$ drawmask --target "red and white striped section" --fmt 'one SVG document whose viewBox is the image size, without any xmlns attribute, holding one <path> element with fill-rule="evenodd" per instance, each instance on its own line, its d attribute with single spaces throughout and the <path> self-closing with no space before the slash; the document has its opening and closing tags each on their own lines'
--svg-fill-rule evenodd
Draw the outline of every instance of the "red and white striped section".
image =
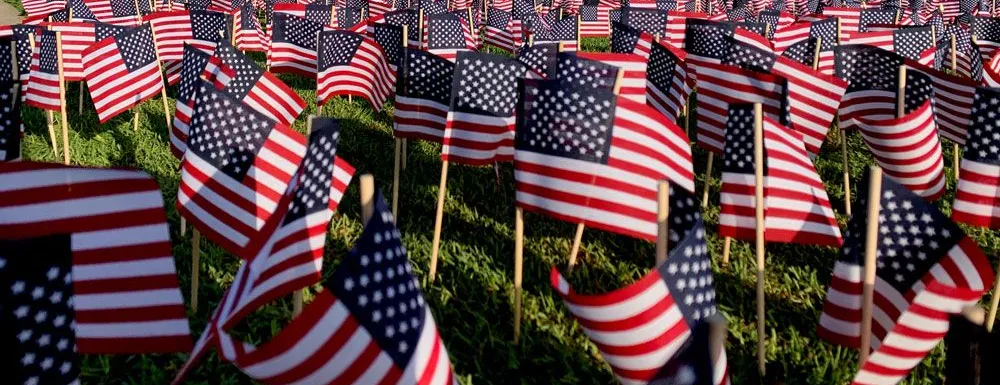
<svg viewBox="0 0 1000 385">
<path fill-rule="evenodd" d="M 78 22 L 66 23 L 60 22 L 58 23 L 43 23 L 43 26 L 52 31 L 60 32 L 62 45 L 62 62 L 65 81 L 81 81 L 85 79 L 82 58 L 83 51 L 95 43 L 95 28 L 92 23 Z"/>
<path fill-rule="evenodd" d="M 857 119 L 857 124 L 862 136 L 880 166 L 884 169 L 885 175 L 930 201 L 936 200 L 942 196 L 946 187 L 942 151 L 936 128 L 931 102 L 927 101 L 919 108 L 904 117 L 884 120 L 864 119 Z"/>
<path fill-rule="evenodd" d="M 47 15 L 50 13 L 62 10 L 66 7 L 66 1 L 62 0 L 57 0 L 53 1 L 49 0 L 22 0 L 21 4 L 27 16 Z"/>
<path fill-rule="evenodd" d="M 780 55 L 789 47 L 798 42 L 804 39 L 809 39 L 812 23 L 807 21 L 800 21 L 781 28 L 780 26 L 775 32 L 774 37 L 774 52 Z"/>
<path fill-rule="evenodd" d="M 149 64 L 134 71 L 130 72 L 123 61 L 116 39 L 107 39 L 96 44 L 84 52 L 83 62 L 88 88 L 101 123 L 105 123 L 118 114 L 134 106 L 159 94 L 164 87 L 158 62 L 154 61 Z"/>
<path fill-rule="evenodd" d="M 762 103 L 766 115 L 777 117 L 784 110 L 785 94 L 784 79 L 775 75 L 746 70 L 735 66 L 705 62 L 700 62 L 697 71 L 698 82 L 697 99 L 698 110 L 696 126 L 698 144 L 707 150 L 720 154 L 724 151 L 725 129 L 730 103 Z"/>
<path fill-rule="evenodd" d="M 645 57 L 634 54 L 580 52 L 576 55 L 581 58 L 598 61 L 618 67 L 622 69 L 624 73 L 620 87 L 619 95 L 634 101 L 641 103 L 645 103 L 647 61 Z"/>
<path fill-rule="evenodd" d="M 788 95 L 790 106 L 790 116 L 793 127 L 798 131 L 802 133 L 806 148 L 812 158 L 817 156 L 832 124 L 847 88 L 846 82 L 832 75 L 825 75 L 811 68 L 786 57 L 778 57 L 772 69 L 772 73 L 785 77 L 788 81 Z"/>
<path fill-rule="evenodd" d="M 686 34 L 686 21 L 688 18 L 697 19 L 706 19 L 710 16 L 706 13 L 702 12 L 669 11 L 666 29 L 666 41 L 675 48 L 680 50 L 684 49 L 684 45 Z"/>
<path fill-rule="evenodd" d="M 393 129 L 394 137 L 424 140 L 438 143 L 442 143 L 450 106 L 427 99 L 401 96 L 395 96 Z"/>
<path fill-rule="evenodd" d="M 390 68 L 387 59 L 379 46 L 372 38 L 365 36 L 348 64 L 329 67 L 320 71 L 317 77 L 317 100 L 321 105 L 335 95 L 352 95 L 361 97 L 368 101 L 375 111 L 381 111 L 385 103 L 393 92 L 396 79 L 396 72 Z M 321 45 L 326 43 L 321 41 Z"/>
</svg>

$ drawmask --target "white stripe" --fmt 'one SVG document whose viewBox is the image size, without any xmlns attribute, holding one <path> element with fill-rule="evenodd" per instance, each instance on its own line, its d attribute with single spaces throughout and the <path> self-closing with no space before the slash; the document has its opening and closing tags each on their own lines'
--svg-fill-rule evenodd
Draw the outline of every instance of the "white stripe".
<svg viewBox="0 0 1000 385">
<path fill-rule="evenodd" d="M 346 308 L 337 300 L 330 308 L 309 330 L 294 346 L 269 360 L 261 362 L 241 369 L 246 373 L 256 379 L 276 376 L 293 368 L 298 364 L 313 357 L 343 325 L 350 316 Z M 359 327 L 352 337 L 348 340 L 343 349 L 339 350 L 325 366 L 313 373 L 314 377 L 335 378 L 335 374 L 339 373 L 346 369 L 368 344 L 370 340 L 363 328 Z M 328 383 L 329 381 L 315 381 L 312 383 Z"/>
<path fill-rule="evenodd" d="M 186 319 L 171 319 L 173 320 L 151 321 L 134 321 L 115 323 L 96 323 L 78 322 L 75 330 L 76 338 L 105 338 L 109 339 L 184 336 L 190 335 L 190 328 Z"/>
<path fill-rule="evenodd" d="M 135 290 L 125 292 L 94 294 L 75 294 L 75 310 L 111 310 L 129 308 L 136 308 L 167 305 L 183 304 L 183 299 L 179 290 L 176 287 L 171 289 Z M 73 270 L 73 275 L 75 278 L 78 267 L 74 265 Z"/>
<path fill-rule="evenodd" d="M 163 202 L 159 191 L 145 191 L 147 192 L 125 193 L 107 196 L 81 198 L 32 204 L 26 204 L 12 207 L 0 208 L 0 225 L 19 224 L 77 218 L 147 209 L 162 208 Z"/>
</svg>

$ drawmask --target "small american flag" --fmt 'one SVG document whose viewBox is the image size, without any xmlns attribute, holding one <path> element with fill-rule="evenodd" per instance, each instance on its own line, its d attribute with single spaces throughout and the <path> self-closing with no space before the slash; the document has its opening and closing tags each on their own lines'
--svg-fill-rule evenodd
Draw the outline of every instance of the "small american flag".
<svg viewBox="0 0 1000 385">
<path fill-rule="evenodd" d="M 861 32 L 852 36 L 850 44 L 863 44 L 877 47 L 897 53 L 905 58 L 917 61 L 921 64 L 929 66 L 934 64 L 936 49 L 931 28 L 927 27 L 915 27 L 867 32 Z"/>
<path fill-rule="evenodd" d="M 872 9 L 862 9 L 859 17 L 858 32 L 868 32 L 869 26 L 882 25 L 893 25 L 897 24 L 899 17 L 899 10 L 892 8 Z"/>
<path fill-rule="evenodd" d="M 984 17 L 977 16 L 973 18 L 971 26 L 971 33 L 977 40 L 982 57 L 986 60 L 992 58 L 997 48 L 1000 48 L 1000 18 Z"/>
<path fill-rule="evenodd" d="M 584 5 L 579 8 L 581 35 L 582 38 L 591 37 L 606 37 L 610 32 L 610 21 L 609 14 L 610 8 L 597 5 Z"/>
<path fill-rule="evenodd" d="M 490 8 L 487 13 L 485 33 L 485 43 L 490 44 L 509 52 L 514 52 L 514 37 L 511 31 L 512 22 L 510 13 L 496 8 Z"/>
<path fill-rule="evenodd" d="M 685 49 L 687 19 L 707 19 L 709 14 L 702 12 L 669 11 L 668 16 L 665 36 L 665 40 L 673 47 L 677 49 Z"/>
<path fill-rule="evenodd" d="M 196 344 L 191 356 L 173 380 L 175 384 L 180 383 L 210 349 L 217 348 L 224 359 L 231 361 L 238 358 L 233 338 L 225 331 L 263 305 L 320 280 L 327 229 L 329 222 L 353 176 L 354 168 L 336 154 L 340 134 L 338 120 L 317 117 L 313 121 L 313 128 L 306 153 L 291 184 L 280 202 L 280 208 L 266 226 L 266 242 L 262 243 L 253 258 L 241 265 L 212 318 Z"/>
<path fill-rule="evenodd" d="M 58 32 L 43 30 L 35 35 L 36 49 L 32 56 L 31 77 L 25 92 L 25 104 L 31 106 L 50 111 L 60 111 L 62 104 L 61 89 L 63 85 L 59 75 L 61 64 L 57 57 L 57 38 Z"/>
<path fill-rule="evenodd" d="M 403 27 L 386 23 L 369 23 L 367 33 L 378 45 L 384 54 L 390 68 L 394 71 L 398 70 L 404 51 L 404 38 Z"/>
<path fill-rule="evenodd" d="M 315 77 L 317 71 L 316 54 L 318 35 L 321 31 L 334 30 L 332 27 L 303 18 L 282 13 L 275 13 L 270 47 L 268 54 L 268 61 L 270 65 L 270 71 L 276 73 L 292 73 L 311 78 Z"/>
<path fill-rule="evenodd" d="M 22 367 L 7 373 L 26 377 L 12 380 L 19 385 L 38 375 L 40 383 L 71 383 L 80 369 L 76 354 L 161 353 L 188 351 L 191 347 L 190 332 L 182 295 L 179 288 L 161 190 L 154 179 L 144 172 L 135 170 L 86 168 L 28 162 L 0 164 L 0 231 L 4 253 L 0 267 L 0 285 L 6 289 L 5 310 L 15 317 L 7 317 L 5 350 L 21 361 Z"/>
<path fill-rule="evenodd" d="M 334 7 L 330 5 L 326 5 L 321 2 L 319 3 L 304 4 L 302 3 L 280 4 L 274 4 L 274 13 L 279 13 L 303 18 L 318 23 L 333 26 L 338 26 L 336 15 L 334 11 Z"/>
<path fill-rule="evenodd" d="M 916 71 L 906 71 L 905 107 L 903 115 L 897 118 L 883 119 L 858 118 L 857 123 L 863 138 L 872 152 L 876 161 L 885 171 L 886 176 L 905 186 L 915 193 L 931 201 L 938 199 L 943 195 L 946 184 L 941 146 L 937 133 L 932 105 L 933 83 L 929 77 Z"/>
<path fill-rule="evenodd" d="M 982 227 L 995 228 L 1000 227 L 996 208 L 1000 202 L 996 181 L 1000 178 L 1000 159 L 998 141 L 993 135 L 1000 132 L 1000 126 L 995 118 L 1000 104 L 1000 92 L 995 89 L 978 88 L 975 93 L 971 119 L 968 124 L 970 129 L 965 145 L 959 181 L 953 205 L 952 218 L 956 221 Z"/>
<path fill-rule="evenodd" d="M 84 51 L 83 61 L 85 74 L 89 91 L 101 123 L 105 123 L 113 117 L 160 93 L 164 86 L 162 77 L 156 55 L 156 48 L 153 38 L 152 28 L 148 25 L 122 32 L 100 41 Z"/>
<path fill-rule="evenodd" d="M 450 101 L 455 64 L 447 60 L 422 50 L 406 49 L 401 69 L 398 73 L 393 119 L 394 137 L 426 140 L 439 143 L 443 141 Z"/>
<path fill-rule="evenodd" d="M 82 61 L 83 51 L 98 41 L 114 35 L 128 28 L 97 22 L 60 22 L 42 24 L 51 31 L 57 31 L 61 33 L 64 77 L 66 81 L 85 81 L 84 70 Z"/>
<path fill-rule="evenodd" d="M 67 3 L 67 7 L 72 13 L 73 18 L 79 20 L 83 20 L 96 21 L 97 18 L 83 0 L 69 0 Z"/>
<path fill-rule="evenodd" d="M 591 60 L 598 61 L 618 67 L 623 71 L 623 77 L 620 87 L 620 94 L 625 97 L 641 103 L 645 103 L 646 85 L 647 59 L 642 56 L 633 54 L 600 53 L 588 52 L 580 52 L 576 54 L 581 58 Z"/>
<path fill-rule="evenodd" d="M 252 1 L 246 1 L 244 4 L 233 12 L 235 31 L 234 29 L 235 46 L 244 51 L 258 51 L 263 52 L 267 51 L 267 37 L 260 24 L 257 13 Z"/>
<path fill-rule="evenodd" d="M 823 183 L 811 161 L 801 134 L 767 117 L 763 117 L 762 137 L 764 198 L 765 212 L 764 216 L 765 240 L 771 242 L 824 245 L 837 247 L 842 244 L 840 230 Z M 720 196 L 719 235 L 741 239 L 753 239 L 755 235 L 754 201 L 755 179 L 754 108 L 752 104 L 735 104 L 730 106 L 725 132 L 726 136 L 722 179 L 723 183 Z"/>
<path fill-rule="evenodd" d="M 835 47 L 836 65 L 836 76 L 847 81 L 848 86 L 839 110 L 841 129 L 855 129 L 855 119 L 862 117 L 869 119 L 895 119 L 896 111 L 899 67 L 903 65 L 904 59 L 897 54 L 871 46 L 853 45 Z"/>
<path fill-rule="evenodd" d="M 23 0 L 21 4 L 25 12 L 28 16 L 45 15 L 62 10 L 66 7 L 66 0 Z"/>
<path fill-rule="evenodd" d="M 666 32 L 668 13 L 654 9 L 626 8 L 622 15 L 621 23 L 656 36 L 664 36 Z"/>
<path fill-rule="evenodd" d="M 574 53 L 567 53 L 559 52 L 557 56 L 555 76 L 559 83 L 568 87 L 590 87 L 608 92 L 613 92 L 616 87 L 617 74 L 622 70 L 615 65 L 604 63 L 598 60 L 592 60 L 583 58 Z"/>
<path fill-rule="evenodd" d="M 791 45 L 780 54 L 780 55 L 810 68 L 813 68 L 816 63 L 816 45 L 819 41 L 817 38 L 807 37 Z"/>
<path fill-rule="evenodd" d="M 397 74 L 391 69 L 385 55 L 379 45 L 371 37 L 347 31 L 328 31 L 320 33 L 318 54 L 317 103 L 321 105 L 335 95 L 357 95 L 367 100 L 375 111 L 380 111 L 394 89 Z"/>
<path fill-rule="evenodd" d="M 926 67 L 910 65 L 908 70 L 919 72 L 930 78 L 933 84 L 934 92 L 934 104 L 933 108 L 940 135 L 958 144 L 964 144 L 966 140 L 967 129 L 969 125 L 969 120 L 973 107 L 973 100 L 976 90 L 977 83 L 967 78 Z"/>
<path fill-rule="evenodd" d="M 560 80 L 526 81 L 522 97 L 515 156 L 515 176 L 518 206 L 563 220 L 647 240 L 656 240 L 656 198 L 658 180 L 669 179 L 685 189 L 694 190 L 690 145 L 682 130 L 650 107 L 615 95 L 607 87 L 599 88 L 587 84 L 579 85 Z"/>
<path fill-rule="evenodd" d="M 421 48 L 421 33 L 418 21 L 418 15 L 414 9 L 402 9 L 386 13 L 382 20 L 388 24 L 400 26 L 407 26 L 408 34 L 409 48 Z"/>
<path fill-rule="evenodd" d="M 15 81 L 10 79 L 9 72 L 5 80 L 0 80 L 0 162 L 7 162 L 21 159 L 21 142 L 22 130 L 21 103 L 18 90 L 19 86 Z M 0 66 L 0 78 L 2 78 L 3 72 L 2 66 Z"/>
<path fill-rule="evenodd" d="M 651 48 L 653 44 L 654 36 L 648 33 L 632 27 L 617 22 L 612 24 L 612 28 L 610 42 L 611 53 L 633 53 L 643 57 L 649 57 Z"/>
<path fill-rule="evenodd" d="M 257 111 L 286 126 L 290 126 L 305 108 L 306 102 L 299 97 L 297 93 L 271 73 L 261 70 L 254 61 L 224 41 L 215 50 L 215 56 L 221 59 L 224 65 L 230 67 L 234 73 L 230 82 L 226 84 L 223 90 Z"/>
<path fill-rule="evenodd" d="M 103 22 L 116 24 L 123 23 L 130 26 L 136 26 L 138 23 L 137 17 L 151 13 L 148 1 L 122 0 L 84 0 L 84 2 L 90 9 L 97 19 Z"/>
<path fill-rule="evenodd" d="M 472 51 L 476 50 L 475 41 L 472 37 L 468 29 L 467 24 L 463 19 L 453 14 L 447 13 L 434 15 L 425 15 L 427 26 L 426 36 L 427 50 L 432 53 L 441 57 L 454 61 L 458 52 L 465 51 Z"/>
<path fill-rule="evenodd" d="M 848 42 L 851 34 L 859 32 L 859 27 L 861 16 L 861 9 L 858 7 L 824 7 L 821 13 L 818 12 L 820 17 L 825 18 L 830 18 L 839 19 L 840 23 L 840 31 L 843 42 Z"/>
<path fill-rule="evenodd" d="M 723 154 L 725 135 L 725 129 L 729 103 L 762 103 L 765 115 L 777 119 L 785 125 L 788 108 L 788 88 L 786 79 L 778 75 L 743 69 L 734 65 L 704 63 L 698 70 L 698 111 L 696 124 L 698 144 L 707 150 Z"/>
<path fill-rule="evenodd" d="M 250 258 L 254 255 L 253 243 L 261 241 L 260 235 L 267 221 L 278 208 L 280 199 L 306 150 L 306 138 L 285 125 L 276 122 L 207 82 L 201 82 L 197 87 L 187 146 L 181 165 L 181 179 L 177 203 L 178 211 L 210 240 L 241 258 Z"/>
<path fill-rule="evenodd" d="M 212 50 L 220 41 L 229 41 L 232 22 L 230 15 L 218 12 L 195 10 L 188 11 L 158 12 L 145 18 L 151 24 L 156 38 L 156 46 L 160 60 L 169 61 L 180 61 L 183 57 L 183 48 L 186 43 L 201 49 Z"/>
<path fill-rule="evenodd" d="M 363 23 L 364 8 L 360 7 L 346 7 L 344 8 L 337 8 L 335 14 L 336 24 L 333 26 L 345 29 L 351 29 L 361 23 Z"/>
<path fill-rule="evenodd" d="M 443 142 L 442 159 L 450 162 L 475 165 L 482 165 L 500 161 L 509 161 L 513 159 L 514 151 L 514 136 L 518 81 L 526 74 L 526 67 L 515 59 L 489 54 L 462 51 L 458 54 L 453 79 L 450 102 Z"/>
<path fill-rule="evenodd" d="M 517 59 L 527 67 L 528 71 L 526 75 L 527 78 L 534 78 L 549 79 L 557 77 L 555 73 L 557 67 L 557 57 L 559 50 L 558 44 L 536 44 L 531 46 L 525 47 L 518 51 L 517 55 Z"/>
<path fill-rule="evenodd" d="M 902 380 L 943 337 L 948 329 L 948 315 L 959 313 L 963 307 L 975 304 L 987 289 L 993 278 L 993 272 L 984 254 L 968 236 L 933 205 L 900 184 L 886 177 L 879 192 L 880 213 L 878 219 L 877 263 L 873 303 L 872 334 L 874 351 L 855 377 L 853 384 L 892 385 Z M 846 232 L 842 256 L 835 264 L 818 331 L 819 336 L 829 341 L 855 348 L 859 347 L 863 285 L 866 218 L 863 214 L 852 217 Z M 867 192 L 860 192 L 855 213 L 864 213 L 867 205 Z"/>
<path fill-rule="evenodd" d="M 688 77 L 688 70 L 684 60 L 687 54 L 682 51 L 657 43 L 653 43 L 646 74 L 646 100 L 649 105 L 665 116 L 672 122 L 676 122 L 692 90 L 687 81 Z"/>
<path fill-rule="evenodd" d="M 9 34 L 4 37 L 0 37 L 0 44 L 5 53 L 2 57 L 5 63 L 12 63 L 13 59 L 12 55 L 16 56 L 17 62 L 17 79 L 12 79 L 14 75 L 12 65 L 6 65 L 0 66 L 0 68 L 5 68 L 6 77 L 2 79 L 18 80 L 22 92 L 20 92 L 20 99 L 24 101 L 24 89 L 29 81 L 32 56 L 32 48 L 29 33 L 21 33 L 17 31 L 18 33 Z M 11 43 L 14 42 L 14 52 L 11 52 Z M 15 32 L 15 28 L 11 28 L 10 32 Z M 0 36 L 6 31 L 0 30 Z M 34 33 L 33 29 L 30 33 Z"/>
<path fill-rule="evenodd" d="M 812 25 L 816 22 L 808 21 L 800 21 L 781 27 L 775 31 L 773 42 L 775 52 L 780 54 L 793 45 L 801 41 L 809 38 L 812 30 Z M 837 21 L 833 20 L 834 24 Z M 834 30 L 834 36 L 836 35 Z"/>
<path fill-rule="evenodd" d="M 542 43 L 559 42 L 563 42 L 563 51 L 576 51 L 579 49 L 578 22 L 579 20 L 577 16 L 565 18 L 552 24 L 550 29 L 547 34 L 536 37 L 533 41 Z"/>
<path fill-rule="evenodd" d="M 597 347 L 620 382 L 628 384 L 728 384 L 728 366 L 725 351 L 719 352 L 715 362 L 697 363 L 710 366 L 711 380 L 700 378 L 688 368 L 686 373 L 677 373 L 678 366 L 668 365 L 673 359 L 685 360 L 686 347 L 696 335 L 695 331 L 702 328 L 706 319 L 718 313 L 710 259 L 702 223 L 699 219 L 686 236 L 672 250 L 667 260 L 633 284 L 606 294 L 588 295 L 576 293 L 565 278 L 553 267 L 550 277 L 551 284 L 563 298 L 570 312 Z M 693 377 L 699 378 L 697 382 L 691 382 Z"/>
<path fill-rule="evenodd" d="M 699 19 L 687 18 L 685 21 L 686 25 L 681 49 L 687 51 L 687 64 L 694 73 L 695 80 L 700 67 L 704 64 L 717 64 L 721 62 L 728 49 L 729 39 L 735 32 L 735 26 L 731 23 L 726 23 Z"/>
<path fill-rule="evenodd" d="M 210 53 L 190 45 L 185 45 L 185 49 L 177 92 L 174 117 L 170 135 L 171 152 L 179 159 L 183 158 L 189 133 L 189 126 L 194 109 L 197 86 L 201 83 L 202 79 L 213 82 L 217 87 L 221 88 L 230 81 L 235 74 L 232 68 L 224 65 L 220 59 Z"/>
</svg>

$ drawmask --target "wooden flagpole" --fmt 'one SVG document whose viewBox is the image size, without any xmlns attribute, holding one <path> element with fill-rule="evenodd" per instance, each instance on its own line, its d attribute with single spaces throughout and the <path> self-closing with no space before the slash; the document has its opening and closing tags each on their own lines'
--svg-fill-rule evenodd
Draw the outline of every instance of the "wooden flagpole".
<svg viewBox="0 0 1000 385">
<path fill-rule="evenodd" d="M 163 69 L 160 65 L 161 61 L 158 52 L 158 48 L 156 45 L 156 36 L 155 31 L 151 27 L 151 31 L 154 43 L 154 51 L 157 60 L 158 70 L 161 80 L 161 94 L 164 113 L 166 124 L 166 128 L 168 132 L 172 129 L 172 121 L 167 99 L 167 95 L 166 90 L 168 83 L 163 73 Z"/>
<path fill-rule="evenodd" d="M 54 129 L 54 114 L 50 111 L 46 110 L 47 126 L 54 156 L 58 158 L 59 154 L 57 146 L 57 141 Z M 13 83 L 20 85 L 19 74 L 19 65 L 17 53 L 17 41 L 11 41 L 12 75 Z M 34 47 L 34 41 L 33 34 L 29 34 L 28 37 L 32 52 Z"/>
<path fill-rule="evenodd" d="M 568 272 L 571 274 L 576 264 L 578 253 L 580 248 L 585 227 L 584 223 L 580 222 L 577 226 L 571 246 L 570 254 L 568 260 Z M 616 75 L 616 79 L 613 86 L 613 93 L 618 96 L 623 82 L 624 70 L 619 70 Z M 562 42 L 559 45 L 559 51 L 562 52 Z M 596 176 L 592 176 L 592 180 L 591 183 L 593 183 Z"/>
<path fill-rule="evenodd" d="M 56 49 L 58 68 L 58 76 L 60 100 L 60 106 L 61 122 L 63 133 L 63 139 L 64 153 L 63 151 L 64 164 L 68 165 L 70 162 L 70 154 L 71 150 L 69 145 L 68 122 L 65 93 L 65 79 L 63 67 L 63 54 L 61 41 L 62 37 L 61 32 L 56 31 Z"/>
<path fill-rule="evenodd" d="M 765 321 L 765 293 L 764 289 L 765 271 L 765 252 L 764 191 L 763 171 L 764 167 L 763 150 L 763 117 L 762 104 L 754 103 L 754 134 L 755 184 L 755 238 L 757 269 L 757 282 L 756 286 L 757 298 L 758 368 L 761 375 L 765 374 L 765 340 L 766 336 Z"/>
<path fill-rule="evenodd" d="M 822 44 L 822 37 L 817 37 L 815 50 L 814 51 L 814 58 L 813 62 L 812 67 L 814 70 L 818 70 L 820 59 L 821 50 Z"/>
<path fill-rule="evenodd" d="M 847 140 L 849 132 L 844 130 L 839 120 L 839 113 L 836 117 L 837 125 L 841 133 L 842 170 L 844 192 L 845 210 L 846 215 L 851 216 L 852 214 L 850 178 L 850 169 L 848 159 L 848 145 Z M 838 45 L 841 39 L 841 22 L 838 18 L 836 27 L 838 43 Z"/>
<path fill-rule="evenodd" d="M 514 331 L 513 344 L 518 344 L 520 336 L 522 306 L 521 295 L 521 291 L 523 276 L 523 234 L 524 230 L 523 215 L 523 209 L 517 205 L 515 208 L 515 233 L 514 278 Z"/>
<path fill-rule="evenodd" d="M 401 163 L 402 138 L 395 138 L 393 179 L 392 192 L 392 212 L 394 217 L 398 220 L 398 204 L 399 186 Z M 402 47 L 404 52 L 408 44 L 408 25 L 402 25 Z"/>
<path fill-rule="evenodd" d="M 668 256 L 668 252 L 669 224 L 668 220 L 669 214 L 669 183 L 665 180 L 658 181 L 658 192 L 657 196 L 658 208 L 657 216 L 658 232 L 656 247 L 655 262 L 657 266 L 664 262 Z"/>
<path fill-rule="evenodd" d="M 714 156 L 714 152 L 709 151 L 707 161 L 702 199 L 701 205 L 703 209 L 708 207 L 708 202 L 710 186 L 710 182 L 712 171 Z"/>
<path fill-rule="evenodd" d="M 436 275 L 441 233 L 442 229 L 443 213 L 446 194 L 446 187 L 449 162 L 445 159 L 442 163 L 437 203 L 435 219 L 434 231 L 432 241 L 432 250 L 429 274 L 430 282 L 434 282 Z"/>
<path fill-rule="evenodd" d="M 987 331 L 991 332 L 994 324 L 998 308 L 998 305 L 1000 305 L 1000 274 L 998 274 L 996 278 L 994 283 L 993 294 L 991 297 L 991 302 L 988 315 L 985 321 L 985 326 Z M 999 263 L 997 269 L 1000 270 L 1000 265 Z"/>
<path fill-rule="evenodd" d="M 958 181 L 960 174 L 960 155 L 961 149 L 958 143 L 953 143 L 953 167 L 955 178 Z M 950 39 L 951 66 L 953 73 L 957 73 L 957 55 L 956 50 L 957 40 L 955 35 L 953 32 Z"/>
<path fill-rule="evenodd" d="M 867 209 L 867 220 L 865 250 L 861 329 L 859 352 L 859 367 L 861 367 L 870 355 L 874 288 L 876 275 L 876 258 L 879 223 L 882 176 L 882 169 L 876 165 L 872 165 L 870 174 Z"/>
</svg>

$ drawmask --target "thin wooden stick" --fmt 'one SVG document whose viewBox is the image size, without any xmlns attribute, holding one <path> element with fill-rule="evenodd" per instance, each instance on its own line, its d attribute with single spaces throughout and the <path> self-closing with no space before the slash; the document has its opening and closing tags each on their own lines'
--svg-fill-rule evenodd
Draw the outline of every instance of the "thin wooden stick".
<svg viewBox="0 0 1000 385">
<path fill-rule="evenodd" d="M 765 293 L 764 289 L 765 273 L 765 263 L 764 192 L 763 170 L 764 166 L 763 151 L 763 124 L 762 120 L 763 116 L 761 103 L 755 103 L 754 108 L 755 118 L 754 122 L 755 160 L 755 239 L 757 266 L 757 303 L 758 359 L 759 371 L 761 375 L 765 374 L 765 340 L 766 336 L 765 321 Z"/>
<path fill-rule="evenodd" d="M 658 233 L 656 245 L 655 262 L 657 266 L 664 262 L 668 256 L 668 252 L 669 224 L 668 220 L 669 214 L 669 183 L 664 180 L 658 181 L 658 192 L 657 196 L 658 208 L 657 218 L 658 228 Z"/>
<path fill-rule="evenodd" d="M 723 262 L 724 266 L 729 264 L 732 238 L 730 237 L 725 237 L 724 239 L 723 252 Z"/>
<path fill-rule="evenodd" d="M 58 76 L 60 100 L 60 107 L 61 121 L 63 133 L 63 139 L 64 153 L 63 151 L 64 164 L 70 164 L 71 150 L 69 146 L 68 121 L 66 101 L 65 93 L 66 93 L 63 61 L 62 38 L 62 32 L 56 32 L 56 48 L 58 71 Z"/>
<path fill-rule="evenodd" d="M 193 229 L 192 244 L 192 268 L 191 272 L 192 276 L 191 287 L 191 307 L 193 312 L 197 312 L 198 306 L 199 279 L 200 255 L 200 233 L 196 228 Z"/>
<path fill-rule="evenodd" d="M 576 264 L 577 260 L 577 256 L 581 245 L 582 239 L 583 234 L 585 227 L 584 223 L 580 222 L 577 226 L 574 237 L 571 247 L 568 264 L 568 272 L 572 272 Z"/>
<path fill-rule="evenodd" d="M 708 157 L 705 175 L 705 179 L 702 200 L 701 204 L 703 209 L 708 207 L 708 203 L 710 187 L 710 182 L 711 176 L 714 157 L 714 153 L 710 151 Z"/>
<path fill-rule="evenodd" d="M 134 117 L 133 122 L 133 128 L 134 132 L 138 132 L 139 120 L 139 115 L 137 107 L 136 109 L 133 109 L 133 113 Z"/>
<path fill-rule="evenodd" d="M 521 291 L 523 276 L 523 234 L 524 230 L 523 215 L 523 211 L 521 207 L 515 207 L 515 244 L 514 267 L 514 334 L 513 341 L 515 345 L 519 342 L 520 334 L 522 300 L 521 295 Z"/>
<path fill-rule="evenodd" d="M 956 181 L 960 176 L 960 155 L 961 149 L 958 143 L 953 143 L 953 168 Z M 956 38 L 955 34 L 951 34 L 950 44 L 951 52 L 951 64 L 952 72 L 957 74 L 957 67 Z"/>
<path fill-rule="evenodd" d="M 59 157 L 59 152 L 57 146 L 57 139 L 54 128 L 55 124 L 55 119 L 54 114 L 51 110 L 47 110 L 46 114 L 48 129 L 50 135 L 50 139 L 52 143 L 52 147 L 54 154 L 54 156 Z"/>
<path fill-rule="evenodd" d="M 865 263 L 862 305 L 862 312 L 859 353 L 859 368 L 869 358 L 871 345 L 871 333 L 874 285 L 876 277 L 876 258 L 878 239 L 882 175 L 882 169 L 873 164 L 870 172 L 867 214 L 867 221 L 865 251 Z"/>
<path fill-rule="evenodd" d="M 818 70 L 820 59 L 821 50 L 822 42 L 822 37 L 817 37 L 816 46 L 814 53 L 814 58 L 813 62 L 812 67 L 814 70 Z"/>
<path fill-rule="evenodd" d="M 1000 274 L 996 274 L 996 278 L 994 283 L 993 294 L 991 298 L 991 302 L 988 315 L 985 321 L 985 326 L 987 331 L 991 332 L 994 324 L 998 308 L 998 305 L 1000 305 Z M 1000 271 L 1000 262 L 998 262 L 998 271 Z"/>
<path fill-rule="evenodd" d="M 180 234 L 182 237 L 185 236 L 187 224 L 186 226 L 186 219 L 182 216 L 181 215 L 180 222 Z"/>
<path fill-rule="evenodd" d="M 157 59 L 158 72 L 161 79 L 161 94 L 164 113 L 166 124 L 166 128 L 168 132 L 172 129 L 172 121 L 167 99 L 167 95 L 166 90 L 168 83 L 163 73 L 162 68 L 159 63 L 161 62 L 159 56 L 158 52 L 154 49 Z M 156 38 L 155 30 L 152 31 L 152 37 L 155 44 Z"/>
<path fill-rule="evenodd" d="M 401 157 L 402 155 L 401 164 L 401 168 L 404 172 L 405 171 L 407 167 L 408 151 L 408 140 L 404 138 L 402 141 L 402 150 Z"/>
<path fill-rule="evenodd" d="M 301 289 L 293 292 L 293 304 L 292 319 L 297 318 L 301 314 L 303 306 L 303 298 L 305 289 Z"/>
<path fill-rule="evenodd" d="M 363 174 L 360 179 L 360 189 L 362 212 L 362 224 L 366 226 L 374 213 L 374 193 L 375 189 L 374 184 L 374 177 L 370 174 Z"/>
<path fill-rule="evenodd" d="M 392 208 L 393 216 L 398 219 L 398 207 L 399 185 L 401 161 L 401 155 L 402 139 L 397 138 L 393 141 L 395 142 L 394 155 L 394 162 L 393 179 Z"/>
<path fill-rule="evenodd" d="M 429 274 L 431 283 L 435 281 L 436 275 L 442 226 L 444 205 L 445 201 L 448 166 L 449 161 L 443 161 L 442 166 L 440 180 L 435 218 L 434 233 L 432 241 L 432 250 L 430 270 Z"/>
<path fill-rule="evenodd" d="M 898 81 L 896 117 L 898 118 L 902 117 L 905 111 L 905 98 L 906 76 L 907 67 L 904 65 L 899 68 L 898 75 Z"/>
<path fill-rule="evenodd" d="M 845 206 L 845 212 L 848 216 L 852 216 L 851 192 L 850 181 L 850 171 L 847 139 L 848 133 L 839 123 L 837 127 L 840 127 L 841 137 L 842 167 Z"/>
<path fill-rule="evenodd" d="M 78 115 L 82 115 L 83 111 L 84 97 L 85 82 L 81 81 L 79 84 L 78 106 Z"/>
</svg>

